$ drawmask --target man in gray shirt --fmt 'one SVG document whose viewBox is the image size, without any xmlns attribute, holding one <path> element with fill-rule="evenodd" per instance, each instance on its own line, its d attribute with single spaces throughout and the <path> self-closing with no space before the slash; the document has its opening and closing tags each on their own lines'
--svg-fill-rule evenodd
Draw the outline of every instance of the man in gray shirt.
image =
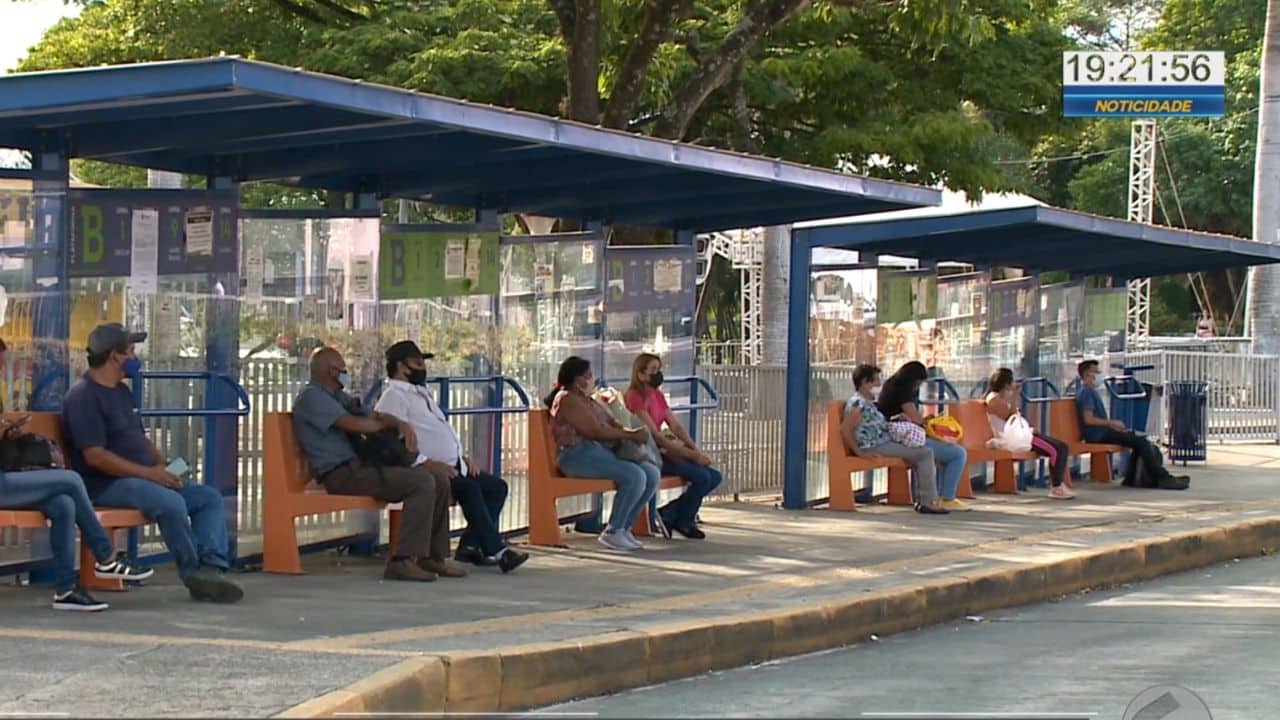
<svg viewBox="0 0 1280 720">
<path fill-rule="evenodd" d="M 396 554 L 388 562 L 383 577 L 394 580 L 433 581 L 439 576 L 460 577 L 467 575 L 464 569 L 448 560 L 450 487 L 449 480 L 423 468 L 369 466 L 360 462 L 348 433 L 371 434 L 387 429 L 398 429 L 410 451 L 417 451 L 417 441 L 411 427 L 395 418 L 379 413 L 367 414 L 352 397 L 342 391 L 351 384 L 342 354 L 331 348 L 322 348 L 313 355 L 310 366 L 311 380 L 295 401 L 292 418 L 298 441 L 317 479 L 330 493 L 373 497 L 384 502 L 403 502 L 403 519 L 396 545 Z"/>
</svg>

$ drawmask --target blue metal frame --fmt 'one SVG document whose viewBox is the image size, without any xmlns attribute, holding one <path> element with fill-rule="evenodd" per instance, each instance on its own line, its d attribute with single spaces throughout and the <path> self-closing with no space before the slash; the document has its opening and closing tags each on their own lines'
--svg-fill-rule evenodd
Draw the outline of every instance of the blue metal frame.
<svg viewBox="0 0 1280 720">
<path fill-rule="evenodd" d="M 71 156 L 191 173 L 221 175 L 240 181 L 292 177 L 305 186 L 380 193 L 385 196 L 426 197 L 437 203 L 512 212 L 538 212 L 557 216 L 602 218 L 698 231 L 790 222 L 939 204 L 938 190 L 861 177 L 650 137 L 232 57 L 218 58 L 9 75 L 0 79 L 0 145 L 41 151 L 50 137 L 68 137 Z M 529 183 L 529 172 L 510 172 L 512 165 L 535 159 L 540 183 Z M 644 198 L 617 190 L 638 187 Z"/>
<path fill-rule="evenodd" d="M 887 253 L 925 260 L 963 262 L 979 266 L 1004 266 L 1061 270 L 1083 274 L 1098 274 L 1132 278 L 1280 262 L 1280 246 L 1228 236 L 1148 225 L 1043 206 L 976 211 L 944 215 L 852 219 L 842 224 L 802 226 L 795 231 L 796 240 L 812 246 Z M 1003 241 L 1013 234 L 1019 238 L 1017 244 Z"/>
<path fill-rule="evenodd" d="M 783 508 L 807 509 L 808 418 L 810 402 L 810 352 L 808 335 L 810 302 L 812 253 L 809 244 L 801 241 L 793 234 L 790 251 L 790 266 L 787 340 L 788 366 L 786 377 L 786 397 Z"/>
</svg>

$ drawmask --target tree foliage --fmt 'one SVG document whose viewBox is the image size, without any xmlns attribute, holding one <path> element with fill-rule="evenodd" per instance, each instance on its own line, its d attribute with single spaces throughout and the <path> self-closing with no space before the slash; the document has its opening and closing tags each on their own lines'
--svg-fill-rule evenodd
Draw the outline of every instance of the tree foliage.
<svg viewBox="0 0 1280 720">
<path fill-rule="evenodd" d="M 1172 119 L 1160 121 L 1154 218 L 1157 223 L 1247 237 L 1252 235 L 1252 189 L 1256 142 L 1260 51 L 1266 4 L 1260 0 L 1166 0 L 1157 22 L 1138 39 L 1142 48 L 1156 50 L 1224 50 L 1227 56 L 1226 116 L 1219 119 Z M 1130 123 L 1121 119 L 1081 123 L 1076 130 L 1045 139 L 1035 153 L 1044 160 L 1032 167 L 1038 195 L 1047 202 L 1114 217 L 1126 217 Z M 1167 333 L 1193 330 L 1198 307 L 1185 276 L 1160 280 L 1153 295 L 1152 332 Z M 1243 271 L 1205 273 L 1208 300 L 1219 331 L 1240 331 Z M 1178 286 L 1161 290 L 1160 285 Z"/>
</svg>

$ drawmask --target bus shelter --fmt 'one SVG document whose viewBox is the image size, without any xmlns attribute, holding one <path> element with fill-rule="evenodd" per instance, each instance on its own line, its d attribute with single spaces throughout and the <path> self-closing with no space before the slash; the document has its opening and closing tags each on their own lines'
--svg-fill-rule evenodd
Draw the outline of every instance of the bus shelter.
<svg viewBox="0 0 1280 720">
<path fill-rule="evenodd" d="M 1084 352 L 1104 353 L 1118 314 L 1118 331 L 1124 330 L 1125 282 L 1130 279 L 1280 262 L 1280 246 L 1240 238 L 1129 222 L 1034 204 L 1026 206 L 941 214 L 931 208 L 800 224 L 793 232 L 790 271 L 784 506 L 801 509 L 824 495 L 825 473 L 811 473 L 809 434 L 821 422 L 812 406 L 809 324 L 812 272 L 824 266 L 813 264 L 813 250 L 823 248 L 857 251 L 857 262 L 841 267 L 877 270 L 882 254 L 917 259 L 918 269 L 879 272 L 876 350 L 886 373 L 906 360 L 925 360 L 910 342 L 886 349 L 880 335 L 901 325 L 928 325 L 929 344 L 939 343 L 948 317 L 983 317 L 986 348 L 957 360 L 982 369 L 968 375 L 977 380 L 998 365 L 1013 367 L 1023 376 L 1040 375 L 1041 365 L 1064 364 L 1055 353 L 1060 324 L 1079 323 L 1079 334 L 1093 333 L 1102 344 L 1095 348 L 1083 342 Z M 974 272 L 939 278 L 938 263 L 960 263 L 971 267 Z M 1012 267 L 1023 271 L 1015 278 L 992 282 L 991 269 Z M 1041 273 L 1066 273 L 1069 282 L 1040 287 Z M 1114 288 L 1085 288 L 1085 277 L 1108 276 Z"/>
<path fill-rule="evenodd" d="M 643 347 L 670 353 L 668 375 L 688 377 L 684 403 L 699 406 L 693 357 L 694 233 L 926 206 L 940 202 L 938 191 L 642 136 L 531 114 L 230 57 L 206 59 L 10 75 L 0 79 L 0 146 L 29 152 L 31 170 L 0 170 L 0 329 L 12 348 L 3 383 L 6 409 L 57 410 L 68 384 L 84 368 L 83 339 L 98 322 L 119 321 L 151 330 L 134 393 L 151 431 L 168 453 L 184 456 L 226 498 L 239 558 L 257 551 L 263 411 L 287 410 L 305 377 L 305 357 L 320 344 L 338 344 L 347 356 L 357 394 L 374 393 L 382 371 L 381 349 L 407 336 L 437 354 L 437 386 L 471 453 L 500 464 L 513 487 L 504 529 L 521 525 L 524 424 L 516 415 L 547 388 L 556 363 L 571 353 L 592 358 L 609 378 L 624 374 L 630 356 Z M 191 188 L 135 190 L 70 187 L 73 158 L 185 173 Z M 253 206 L 244 202 L 251 183 L 262 182 L 341 193 L 345 202 L 325 209 Z M 396 197 L 470 210 L 468 223 L 400 224 L 382 210 L 381 201 Z M 502 216 L 515 213 L 575 220 L 584 231 L 551 235 L 512 235 Z M 368 531 L 368 524 L 350 513 L 299 528 L 308 541 L 327 542 Z M 648 227 L 670 233 L 671 245 L 616 249 L 605 241 L 613 225 Z M 0 547 L 0 563 L 24 560 L 30 553 L 22 548 Z"/>
</svg>

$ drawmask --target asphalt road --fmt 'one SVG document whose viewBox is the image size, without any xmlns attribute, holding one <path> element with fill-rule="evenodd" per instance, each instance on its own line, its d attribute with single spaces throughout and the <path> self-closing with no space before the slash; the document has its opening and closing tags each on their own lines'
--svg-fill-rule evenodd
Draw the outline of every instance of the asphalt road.
<svg viewBox="0 0 1280 720">
<path fill-rule="evenodd" d="M 1203 700 L 1215 720 L 1249 720 L 1280 715 L 1280 678 L 1280 559 L 1257 558 L 1176 575 L 1153 582 L 1091 593 L 867 642 L 856 646 L 545 708 L 541 712 L 593 714 L 602 717 L 849 717 L 870 716 L 923 717 L 992 717 L 1123 718 L 1130 703 L 1148 687 L 1171 684 L 1184 687 Z M 1138 717 L 1144 720 L 1202 720 L 1184 694 L 1174 693 L 1184 707 L 1172 712 L 1168 697 Z"/>
</svg>

